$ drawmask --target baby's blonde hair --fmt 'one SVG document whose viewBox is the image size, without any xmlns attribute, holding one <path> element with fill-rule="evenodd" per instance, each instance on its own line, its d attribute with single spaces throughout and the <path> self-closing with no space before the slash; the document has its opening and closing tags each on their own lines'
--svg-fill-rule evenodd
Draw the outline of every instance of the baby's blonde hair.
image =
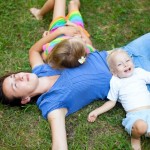
<svg viewBox="0 0 150 150">
<path fill-rule="evenodd" d="M 129 54 L 121 48 L 116 48 L 118 49 L 114 49 L 110 54 L 108 54 L 107 58 L 107 62 L 111 72 L 112 69 L 112 64 L 113 56 L 114 56 L 118 53 L 123 53 L 127 55 Z"/>
<path fill-rule="evenodd" d="M 82 64 L 79 61 L 80 58 L 82 57 L 86 57 L 87 53 L 86 52 L 86 47 L 83 43 L 78 40 L 77 40 L 74 38 L 69 38 L 71 39 L 66 39 L 57 44 L 49 54 L 46 60 L 46 62 L 52 66 L 52 67 L 57 69 L 66 68 L 71 68 L 76 67 Z"/>
</svg>

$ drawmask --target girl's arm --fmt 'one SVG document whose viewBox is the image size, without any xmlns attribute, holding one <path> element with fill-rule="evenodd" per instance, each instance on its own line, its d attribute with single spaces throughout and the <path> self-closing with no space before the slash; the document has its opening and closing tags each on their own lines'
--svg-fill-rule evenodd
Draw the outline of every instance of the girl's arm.
<svg viewBox="0 0 150 150">
<path fill-rule="evenodd" d="M 92 42 L 89 37 L 88 38 L 82 30 L 81 33 L 81 37 L 83 41 L 87 44 L 92 45 Z"/>
<path fill-rule="evenodd" d="M 67 142 L 66 130 L 65 125 L 65 116 L 67 112 L 67 110 L 63 108 L 59 109 L 53 111 L 48 114 L 48 121 L 50 125 L 51 129 L 52 137 L 52 150 L 66 150 L 68 149 Z"/>
<path fill-rule="evenodd" d="M 94 122 L 98 116 L 99 115 L 105 112 L 106 112 L 114 107 L 116 103 L 116 101 L 112 101 L 110 100 L 105 103 L 100 107 L 91 112 L 90 113 L 88 116 L 88 121 L 90 122 Z"/>
<path fill-rule="evenodd" d="M 50 34 L 49 34 L 46 36 L 42 38 L 38 41 L 30 48 L 29 53 L 29 59 L 31 67 L 34 68 L 36 66 L 40 65 L 44 63 L 42 57 L 41 58 L 42 47 L 43 45 L 50 42 L 56 38 L 57 37 L 63 34 L 70 35 L 68 36 L 73 36 L 77 32 L 75 28 L 73 27 L 69 27 L 69 26 L 67 27 L 63 27 L 59 28 Z"/>
<path fill-rule="evenodd" d="M 92 42 L 88 36 L 87 38 L 87 36 L 82 30 L 81 31 L 77 25 L 68 20 L 66 25 L 75 27 L 78 32 L 79 32 L 81 33 L 77 35 L 78 37 L 78 35 L 81 36 L 82 40 L 87 44 L 92 45 Z"/>
</svg>

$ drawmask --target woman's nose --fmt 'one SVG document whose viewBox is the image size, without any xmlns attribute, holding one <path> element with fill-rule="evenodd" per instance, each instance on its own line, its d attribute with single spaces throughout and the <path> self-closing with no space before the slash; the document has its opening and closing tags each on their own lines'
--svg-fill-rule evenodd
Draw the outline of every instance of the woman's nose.
<svg viewBox="0 0 150 150">
<path fill-rule="evenodd" d="M 23 76 L 19 75 L 16 75 L 15 78 L 17 80 L 23 81 Z"/>
</svg>

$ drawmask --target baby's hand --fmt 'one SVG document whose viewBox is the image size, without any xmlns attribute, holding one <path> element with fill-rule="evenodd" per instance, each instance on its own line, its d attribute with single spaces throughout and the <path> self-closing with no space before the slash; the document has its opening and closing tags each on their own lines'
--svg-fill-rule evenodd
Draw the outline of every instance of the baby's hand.
<svg viewBox="0 0 150 150">
<path fill-rule="evenodd" d="M 97 115 L 96 111 L 92 111 L 88 116 L 87 120 L 90 122 L 94 122 L 96 119 L 98 115 Z"/>
<path fill-rule="evenodd" d="M 44 31 L 43 35 L 41 36 L 44 37 L 50 34 L 50 32 L 48 31 Z"/>
</svg>

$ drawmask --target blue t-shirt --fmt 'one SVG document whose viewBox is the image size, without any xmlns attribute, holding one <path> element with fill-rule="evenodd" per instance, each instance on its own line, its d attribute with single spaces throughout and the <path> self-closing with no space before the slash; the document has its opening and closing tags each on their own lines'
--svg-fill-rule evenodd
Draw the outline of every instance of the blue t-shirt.
<svg viewBox="0 0 150 150">
<path fill-rule="evenodd" d="M 56 109 L 63 108 L 67 108 L 68 111 L 67 114 L 68 115 L 73 113 L 92 102 L 92 101 L 100 99 L 102 100 L 106 98 L 109 90 L 109 84 L 111 76 L 112 76 L 110 72 L 106 62 L 107 52 L 104 51 L 100 52 L 96 51 L 88 55 L 86 62 L 78 67 L 69 69 L 64 69 L 63 71 L 57 70 L 52 69 L 49 65 L 46 64 L 38 66 L 33 69 L 33 73 L 35 73 L 38 77 L 56 75 L 60 75 L 60 76 L 52 87 L 49 91 L 43 94 L 38 98 L 37 103 L 38 106 L 41 111 L 44 118 L 47 118 L 48 113 Z"/>
</svg>

